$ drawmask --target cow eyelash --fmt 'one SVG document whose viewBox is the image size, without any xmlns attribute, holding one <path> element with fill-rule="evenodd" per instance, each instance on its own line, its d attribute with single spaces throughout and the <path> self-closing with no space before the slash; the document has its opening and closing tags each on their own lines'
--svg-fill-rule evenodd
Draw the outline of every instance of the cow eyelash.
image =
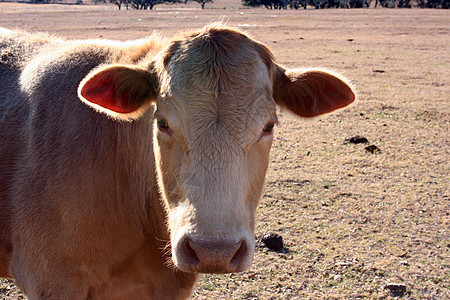
<svg viewBox="0 0 450 300">
<path fill-rule="evenodd" d="M 264 126 L 263 131 L 263 133 L 269 134 L 272 133 L 275 125 L 275 122 L 269 122 Z"/>
<path fill-rule="evenodd" d="M 173 131 L 166 120 L 167 119 L 165 119 L 157 114 L 155 114 L 156 126 L 159 131 L 170 137 L 172 137 L 174 133 Z"/>
<path fill-rule="evenodd" d="M 162 118 L 158 117 L 156 117 L 156 123 L 157 127 L 160 131 L 165 133 L 169 135 L 170 136 L 172 135 L 172 131 L 169 126 L 166 120 Z"/>
<path fill-rule="evenodd" d="M 161 118 L 156 118 L 156 122 L 159 129 L 164 130 L 170 129 L 169 128 L 167 121 Z"/>
<path fill-rule="evenodd" d="M 270 121 L 266 123 L 262 131 L 260 136 L 257 141 L 258 142 L 260 142 L 263 137 L 269 136 L 273 134 L 273 131 L 275 124 L 278 122 L 274 121 Z"/>
</svg>

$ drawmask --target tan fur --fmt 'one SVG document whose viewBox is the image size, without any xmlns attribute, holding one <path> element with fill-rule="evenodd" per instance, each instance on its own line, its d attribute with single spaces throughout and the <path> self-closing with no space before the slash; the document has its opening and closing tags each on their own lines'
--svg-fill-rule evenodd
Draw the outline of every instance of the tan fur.
<svg viewBox="0 0 450 300">
<path fill-rule="evenodd" d="M 117 53 L 129 54 L 127 43 L 109 42 L 49 41 L 20 33 L 0 39 L 0 51 L 7 54 L 0 67 L 1 80 L 0 87 L 0 158 L 2 162 L 0 173 L 0 276 L 14 278 L 30 299 L 128 299 L 136 297 L 140 299 L 172 299 L 185 298 L 190 294 L 196 275 L 179 272 L 166 266 L 167 257 L 162 254 L 169 239 L 166 229 L 164 211 L 160 205 L 153 172 L 153 156 L 151 122 L 152 115 L 150 110 L 138 122 L 120 123 L 96 112 L 81 102 L 77 96 L 78 85 L 87 74 L 99 65 L 114 63 L 133 63 Z"/>
<path fill-rule="evenodd" d="M 352 88 L 341 78 L 321 70 L 309 70 L 308 74 L 286 69 L 276 64 L 268 48 L 239 31 L 214 23 L 198 31 L 187 33 L 169 42 L 156 35 L 143 40 L 123 42 L 97 40 L 68 41 L 44 35 L 32 35 L 0 29 L 0 162 L 0 276 L 14 278 L 30 299 L 181 299 L 189 297 L 198 272 L 220 273 L 242 271 L 250 266 L 254 249 L 254 214 L 263 186 L 273 134 L 264 130 L 267 124 L 276 123 L 276 103 L 300 115 L 312 116 L 339 108 L 355 100 Z M 96 85 L 104 74 L 111 75 L 106 94 L 101 87 L 92 94 L 82 92 Z M 111 106 L 122 99 L 135 111 L 124 114 L 113 111 Z M 114 101 L 98 101 L 100 95 L 115 95 Z"/>
</svg>

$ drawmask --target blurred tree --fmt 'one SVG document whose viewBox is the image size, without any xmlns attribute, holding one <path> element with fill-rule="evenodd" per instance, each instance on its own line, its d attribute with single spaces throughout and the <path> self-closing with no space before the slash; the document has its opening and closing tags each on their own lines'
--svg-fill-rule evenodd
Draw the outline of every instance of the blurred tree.
<svg viewBox="0 0 450 300">
<path fill-rule="evenodd" d="M 127 7 L 128 10 L 128 5 L 129 1 L 127 0 L 109 0 L 110 2 L 111 3 L 117 5 L 119 10 L 121 10 L 122 5 L 125 4 Z"/>
<path fill-rule="evenodd" d="M 140 10 L 148 9 L 152 10 L 155 5 L 162 4 L 170 4 L 181 3 L 184 1 L 182 0 L 109 0 L 111 4 L 112 3 L 117 5 L 119 10 L 121 9 L 122 5 L 126 5 L 127 9 L 130 6 L 135 9 Z"/>
<path fill-rule="evenodd" d="M 202 9 L 204 9 L 205 4 L 208 3 L 213 3 L 213 0 L 190 0 L 196 2 L 197 2 L 201 4 Z M 188 1 L 185 1 L 186 4 Z"/>
<path fill-rule="evenodd" d="M 261 0 L 241 0 L 243 5 L 243 6 L 258 7 L 261 5 Z"/>
</svg>

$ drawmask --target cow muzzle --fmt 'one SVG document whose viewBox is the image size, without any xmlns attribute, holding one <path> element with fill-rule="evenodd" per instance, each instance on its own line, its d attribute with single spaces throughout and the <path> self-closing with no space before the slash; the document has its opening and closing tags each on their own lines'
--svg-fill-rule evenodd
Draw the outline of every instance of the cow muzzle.
<svg viewBox="0 0 450 300">
<path fill-rule="evenodd" d="M 177 267 L 186 272 L 205 273 L 227 273 L 240 272 L 245 270 L 250 266 L 253 259 L 254 246 L 254 242 L 250 242 L 245 238 L 235 240 L 223 239 L 201 236 L 194 237 L 187 235 L 180 240 L 176 248 L 176 252 L 174 256 L 174 260 Z"/>
</svg>

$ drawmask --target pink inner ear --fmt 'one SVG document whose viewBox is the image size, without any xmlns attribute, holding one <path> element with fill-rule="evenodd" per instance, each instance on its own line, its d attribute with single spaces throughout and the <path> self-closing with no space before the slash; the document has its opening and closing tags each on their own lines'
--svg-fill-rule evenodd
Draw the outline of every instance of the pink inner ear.
<svg viewBox="0 0 450 300">
<path fill-rule="evenodd" d="M 116 85 L 117 81 L 115 75 L 109 72 L 103 72 L 89 79 L 84 85 L 81 90 L 81 95 L 88 101 L 110 110 L 119 113 L 130 113 L 138 109 L 139 105 L 131 103 L 129 93 L 118 93 Z"/>
</svg>

